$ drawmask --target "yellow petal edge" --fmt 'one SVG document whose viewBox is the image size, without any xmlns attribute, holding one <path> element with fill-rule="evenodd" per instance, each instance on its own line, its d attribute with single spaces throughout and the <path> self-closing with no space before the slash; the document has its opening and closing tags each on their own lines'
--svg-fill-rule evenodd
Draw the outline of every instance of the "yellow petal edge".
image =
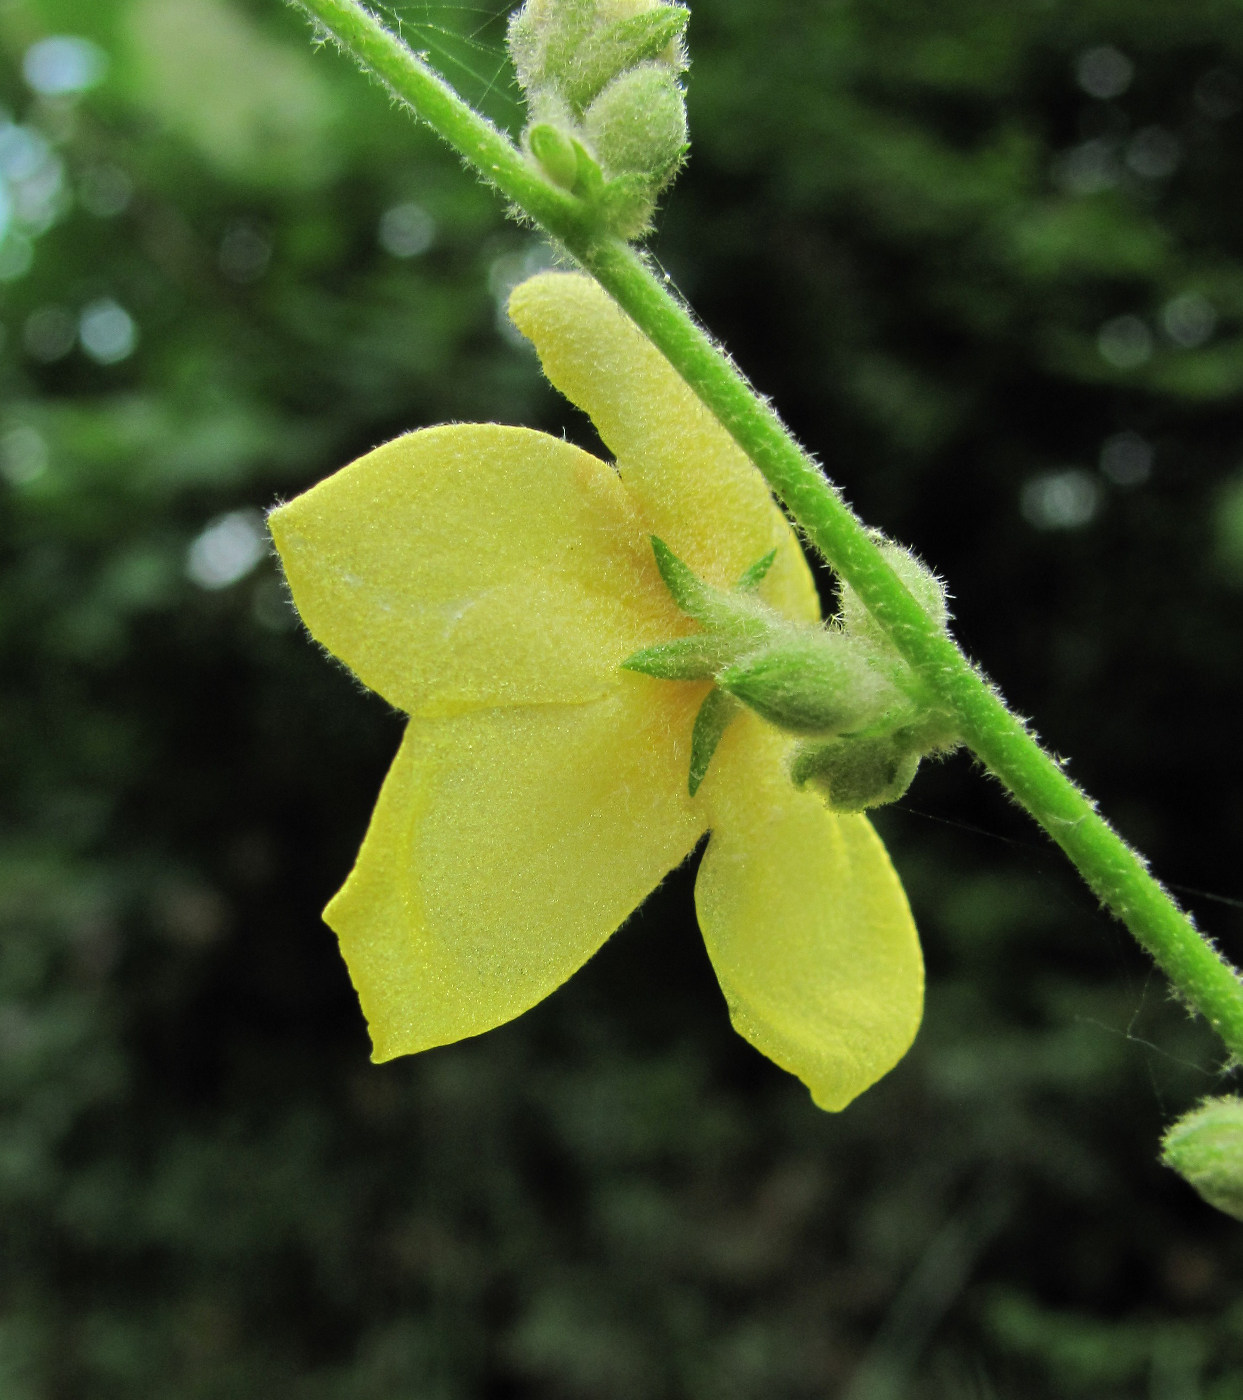
<svg viewBox="0 0 1243 1400">
<path fill-rule="evenodd" d="M 584 701 L 602 696 L 625 655 L 685 627 L 654 567 L 646 530 L 615 470 L 571 444 L 525 428 L 485 424 L 444 426 L 412 432 L 381 446 L 271 513 L 269 523 L 299 612 L 315 638 L 393 705 L 411 715 L 441 716 L 484 707 Z"/>
<path fill-rule="evenodd" d="M 509 303 L 510 318 L 535 346 L 548 379 L 589 416 L 616 459 L 622 481 L 642 513 L 646 526 L 702 577 L 719 586 L 730 586 L 746 569 L 773 548 L 779 552 L 761 590 L 766 600 L 792 620 L 819 621 L 820 607 L 814 581 L 799 543 L 757 469 L 657 350 L 593 279 L 577 273 L 550 272 L 536 275 L 515 288 Z"/>
<path fill-rule="evenodd" d="M 377 1061 L 480 1034 L 519 1015 L 564 983 L 694 847 L 705 824 L 685 792 L 695 695 L 682 696 L 672 709 L 649 677 L 621 675 L 611 696 L 589 704 L 489 711 L 411 724 L 385 785 L 354 869 L 324 914 L 339 939 L 370 1028 Z"/>
<path fill-rule="evenodd" d="M 717 751 L 721 764 L 705 785 L 713 831 L 696 882 L 696 902 L 700 925 L 736 1029 L 759 1050 L 805 1083 L 819 1107 L 838 1111 L 895 1065 L 914 1040 L 922 1014 L 923 966 L 917 934 L 904 893 L 881 842 L 864 816 L 834 814 L 816 797 L 792 788 L 782 773 L 783 737 L 749 714 L 736 721 Z"/>
</svg>

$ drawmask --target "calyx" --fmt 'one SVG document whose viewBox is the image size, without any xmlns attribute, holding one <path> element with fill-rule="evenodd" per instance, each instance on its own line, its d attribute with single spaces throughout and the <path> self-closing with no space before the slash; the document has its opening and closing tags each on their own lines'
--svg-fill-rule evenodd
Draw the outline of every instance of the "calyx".
<svg viewBox="0 0 1243 1400">
<path fill-rule="evenodd" d="M 950 719 L 927 698 L 921 684 L 855 598 L 844 598 L 844 618 L 821 625 L 791 623 L 762 601 L 757 592 L 775 558 L 775 550 L 755 562 L 730 590 L 705 583 L 657 537 L 651 537 L 656 564 L 676 606 L 701 626 L 698 632 L 639 650 L 622 662 L 622 668 L 667 681 L 713 681 L 694 724 L 688 788 L 692 797 L 698 790 L 726 728 L 743 706 L 801 740 L 792 753 L 790 775 L 796 786 L 812 785 L 836 811 L 858 811 L 898 799 L 910 784 L 922 756 L 951 747 L 957 742 Z M 898 572 L 909 589 L 945 623 L 944 598 L 935 577 L 908 553 L 886 546 L 904 558 Z"/>
</svg>

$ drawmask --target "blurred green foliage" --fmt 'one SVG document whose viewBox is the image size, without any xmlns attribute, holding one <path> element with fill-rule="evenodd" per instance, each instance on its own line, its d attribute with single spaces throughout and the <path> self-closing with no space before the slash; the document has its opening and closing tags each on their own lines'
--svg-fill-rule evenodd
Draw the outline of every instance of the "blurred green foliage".
<svg viewBox="0 0 1243 1400">
<path fill-rule="evenodd" d="M 262 538 L 259 511 L 399 430 L 446 419 L 518 421 L 592 440 L 498 318 L 506 288 L 548 257 L 446 153 L 272 0 L 4 0 L 0 14 L 0 1104 L 0 1393 L 8 1400 L 295 1397 L 304 1400 L 1058 1397 L 1232 1400 L 1243 1395 L 1240 1232 L 1154 1163 L 1160 1128 L 1201 1094 L 1223 1089 L 1218 1051 L 1028 826 L 961 758 L 923 773 L 906 801 L 879 818 L 927 936 L 928 1022 L 909 1060 L 843 1116 L 829 1117 L 732 1034 L 694 927 L 688 878 L 676 874 L 577 979 L 521 1021 L 479 1040 L 376 1069 L 345 973 L 317 912 L 346 872 L 401 724 L 300 635 Z M 871 521 L 919 550 L 952 583 L 959 634 L 1092 791 L 1238 959 L 1243 573 L 1243 11 L 1225 0 L 951 0 L 932 8 L 885 0 L 701 0 L 690 27 L 692 163 L 669 199 L 655 254 Z M 403 3 L 387 12 L 467 93 L 513 129 L 522 119 L 498 46 L 504 11 Z"/>
</svg>

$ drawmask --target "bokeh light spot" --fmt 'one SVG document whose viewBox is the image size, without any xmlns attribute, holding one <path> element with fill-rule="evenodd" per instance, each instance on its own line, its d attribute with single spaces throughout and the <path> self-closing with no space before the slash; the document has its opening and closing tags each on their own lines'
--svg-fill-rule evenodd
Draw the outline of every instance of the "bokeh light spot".
<svg viewBox="0 0 1243 1400">
<path fill-rule="evenodd" d="M 78 177 L 77 192 L 78 201 L 87 212 L 99 218 L 110 218 L 122 213 L 128 206 L 133 196 L 133 182 L 128 174 L 116 164 L 100 163 L 87 166 Z"/>
<path fill-rule="evenodd" d="M 0 282 L 7 282 L 19 280 L 29 269 L 33 261 L 33 243 L 28 237 L 17 233 L 10 233 L 0 244 Z"/>
<path fill-rule="evenodd" d="M 42 363 L 52 363 L 62 358 L 72 350 L 77 336 L 77 322 L 70 312 L 58 305 L 47 305 L 37 309 L 29 315 L 23 327 L 22 342 L 27 354 L 33 359 Z"/>
<path fill-rule="evenodd" d="M 1126 430 L 1109 436 L 1102 445 L 1099 461 L 1100 471 L 1112 484 L 1122 487 L 1132 487 L 1143 483 L 1151 474 L 1154 452 L 1152 444 L 1140 434 L 1132 430 Z"/>
<path fill-rule="evenodd" d="M 385 211 L 380 220 L 378 236 L 381 247 L 392 256 L 405 259 L 420 255 L 430 247 L 435 238 L 436 228 L 434 219 L 420 204 L 407 202 L 392 207 Z"/>
<path fill-rule="evenodd" d="M 1038 530 L 1067 530 L 1081 528 L 1090 522 L 1097 513 L 1100 502 L 1100 486 L 1090 474 L 1078 468 L 1041 474 L 1028 480 L 1022 488 L 1020 504 L 1023 517 Z"/>
<path fill-rule="evenodd" d="M 7 189 L 11 223 L 26 232 L 40 233 L 49 228 L 67 207 L 63 165 L 45 136 L 35 129 L 0 120 L 0 174 Z"/>
<path fill-rule="evenodd" d="M 50 457 L 46 440 L 37 429 L 29 425 L 22 425 L 10 429 L 0 437 L 0 475 L 12 485 L 21 486 L 36 480 L 46 472 Z"/>
<path fill-rule="evenodd" d="M 112 298 L 101 298 L 89 304 L 81 314 L 78 331 L 84 351 L 99 364 L 108 365 L 122 361 L 132 354 L 136 346 L 138 334 L 134 319 Z"/>
<path fill-rule="evenodd" d="M 44 96 L 68 96 L 84 92 L 100 82 L 107 70 L 107 56 L 99 46 L 81 36 L 57 35 L 38 40 L 27 49 L 22 62 L 23 75 L 30 88 Z"/>
<path fill-rule="evenodd" d="M 233 282 L 244 285 L 259 280 L 268 268 L 273 250 L 270 236 L 260 226 L 248 221 L 239 221 L 231 226 L 222 238 L 218 254 L 218 264 L 224 276 Z"/>
<path fill-rule="evenodd" d="M 1170 339 L 1183 348 L 1195 348 L 1207 342 L 1216 328 L 1217 316 L 1215 309 L 1205 296 L 1191 292 L 1177 296 L 1166 303 L 1161 312 L 1162 328 Z"/>
<path fill-rule="evenodd" d="M 1152 180 L 1166 179 L 1177 169 L 1182 157 L 1182 148 L 1177 138 L 1167 129 L 1158 125 L 1150 125 L 1137 132 L 1128 145 L 1126 155 L 1126 164 L 1131 171 L 1142 178 Z"/>
<path fill-rule="evenodd" d="M 1099 353 L 1114 369 L 1125 370 L 1138 368 L 1149 360 L 1153 351 L 1153 336 L 1147 325 L 1138 316 L 1124 315 L 1108 320 L 1100 329 L 1097 339 Z"/>
<path fill-rule="evenodd" d="M 1243 105 L 1243 84 L 1237 74 L 1221 67 L 1208 70 L 1196 83 L 1193 93 L 1193 100 L 1198 111 L 1209 120 L 1219 122 L 1227 120 L 1238 112 Z"/>
<path fill-rule="evenodd" d="M 1113 187 L 1119 182 L 1120 171 L 1115 142 L 1102 138 L 1096 138 L 1079 144 L 1063 154 L 1055 167 L 1055 181 L 1069 193 L 1079 195 L 1094 194 Z"/>
<path fill-rule="evenodd" d="M 1075 66 L 1075 75 L 1081 89 L 1089 95 L 1099 100 L 1110 100 L 1121 96 L 1131 85 L 1135 72 L 1134 64 L 1125 54 L 1113 46 L 1103 45 L 1088 49 L 1078 56 Z"/>
<path fill-rule="evenodd" d="M 261 580 L 256 584 L 251 600 L 251 613 L 256 623 L 265 630 L 276 633 L 288 633 L 299 627 L 299 618 L 288 590 L 283 582 L 274 577 Z"/>
<path fill-rule="evenodd" d="M 206 590 L 213 591 L 229 587 L 249 574 L 268 552 L 268 540 L 263 514 L 252 508 L 246 508 L 226 514 L 210 522 L 189 547 L 186 560 L 186 574 L 193 583 Z"/>
<path fill-rule="evenodd" d="M 29 179 L 48 163 L 51 156 L 51 149 L 45 137 L 26 126 L 7 123 L 0 125 L 0 174 L 10 181 L 23 181 Z"/>
</svg>

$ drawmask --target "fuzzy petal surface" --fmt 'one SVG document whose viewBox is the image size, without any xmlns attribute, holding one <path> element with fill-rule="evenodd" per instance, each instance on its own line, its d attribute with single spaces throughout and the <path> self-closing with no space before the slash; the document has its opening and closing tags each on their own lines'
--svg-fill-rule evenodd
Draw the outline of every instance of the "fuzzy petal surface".
<svg viewBox="0 0 1243 1400">
<path fill-rule="evenodd" d="M 743 715 L 727 731 L 704 786 L 713 832 L 695 885 L 699 922 L 736 1029 L 763 1053 L 804 1081 L 819 1107 L 838 1111 L 888 1071 L 904 1054 L 915 1036 L 922 1013 L 923 965 L 916 932 L 902 888 L 878 837 L 864 816 L 833 814 L 816 796 L 796 790 L 784 776 L 782 737 L 753 715 Z"/>
<path fill-rule="evenodd" d="M 646 530 L 614 469 L 564 441 L 528 429 L 487 424 L 443 426 L 410 433 L 374 450 L 272 513 L 268 520 L 299 612 L 315 638 L 396 707 L 412 715 L 441 716 L 483 707 L 586 701 L 606 694 L 619 662 L 638 647 L 687 629 L 655 570 Z"/>
<path fill-rule="evenodd" d="M 515 1017 L 552 992 L 586 961 L 697 842 L 706 824 L 686 794 L 691 725 L 703 687 L 670 685 L 641 676 L 620 676 L 607 697 L 587 704 L 473 712 L 449 719 L 412 722 L 383 788 L 354 870 L 327 910 L 367 1016 L 377 1062 L 477 1034 Z"/>
<path fill-rule="evenodd" d="M 760 589 L 761 596 L 791 619 L 818 621 L 820 610 L 814 582 L 796 537 L 757 470 L 657 350 L 594 280 L 578 273 L 542 273 L 516 287 L 508 303 L 511 319 L 535 345 L 549 381 L 589 415 L 617 461 L 619 473 L 642 511 L 649 532 L 662 538 L 698 575 L 719 586 L 730 586 L 763 555 L 776 547 L 779 555 Z"/>
</svg>

